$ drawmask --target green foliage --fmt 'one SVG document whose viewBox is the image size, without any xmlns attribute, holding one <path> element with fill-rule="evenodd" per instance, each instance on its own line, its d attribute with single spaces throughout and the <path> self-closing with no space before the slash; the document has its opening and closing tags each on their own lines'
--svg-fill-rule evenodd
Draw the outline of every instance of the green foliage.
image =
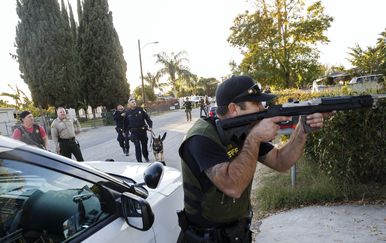
<svg viewBox="0 0 386 243">
<path fill-rule="evenodd" d="M 365 50 L 361 48 L 358 44 L 354 47 L 350 48 L 351 52 L 348 54 L 352 57 L 349 59 L 351 63 L 355 68 L 354 71 L 354 75 L 378 74 L 382 74 L 386 75 L 386 28 L 385 31 L 381 33 L 375 46 L 373 47 L 369 47 Z"/>
<path fill-rule="evenodd" d="M 318 61 L 319 54 L 315 47 L 318 42 L 327 42 L 328 40 L 324 33 L 330 26 L 333 19 L 329 16 L 324 14 L 324 8 L 319 0 L 304 10 L 304 1 L 299 1 L 281 0 L 268 2 L 263 0 L 256 0 L 256 11 L 252 13 L 247 12 L 238 16 L 234 21 L 234 26 L 230 28 L 232 32 L 228 40 L 233 46 L 238 47 L 244 51 L 244 58 L 241 63 L 237 72 L 248 74 L 252 76 L 260 82 L 266 84 L 274 85 L 280 87 L 303 87 L 308 83 L 315 79 L 321 74 Z"/>
<path fill-rule="evenodd" d="M 377 109 L 368 109 L 337 112 L 332 118 L 325 122 L 324 128 L 319 131 L 310 134 L 306 144 L 306 154 L 310 160 L 318 163 L 321 169 L 327 173 L 330 177 L 345 183 L 361 182 L 365 183 L 371 181 L 382 183 L 386 183 L 386 177 L 384 176 L 386 172 L 386 132 L 385 128 L 386 124 L 386 100 L 384 99 L 379 102 Z M 348 86 L 342 86 L 342 88 L 333 92 L 329 91 L 317 93 L 312 93 L 299 90 L 289 89 L 278 92 L 274 92 L 278 97 L 274 102 L 278 104 L 287 103 L 289 98 L 296 100 L 302 101 L 320 97 L 347 95 L 356 95 Z"/>
<path fill-rule="evenodd" d="M 148 102 L 155 101 L 157 97 L 156 96 L 153 91 L 151 87 L 147 85 L 144 85 L 145 101 Z M 139 105 L 141 105 L 143 104 L 142 91 L 142 86 L 139 86 L 135 88 L 134 93 L 134 97 Z"/>
<path fill-rule="evenodd" d="M 109 9 L 107 0 L 84 0 L 82 8 L 78 34 L 78 49 L 80 57 L 81 83 L 83 101 L 84 99 L 91 107 L 104 106 L 108 109 L 114 108 L 119 103 L 124 103 L 128 100 L 130 91 L 126 78 L 126 63 L 123 56 L 123 50 L 116 31 L 113 25 L 112 13 Z"/>
<path fill-rule="evenodd" d="M 156 88 L 160 88 L 162 90 L 161 84 L 159 78 L 160 80 L 160 76 L 161 76 L 159 72 L 157 72 L 154 74 L 148 72 L 144 78 L 144 79 L 150 86 L 154 94 L 154 89 Z"/>
<path fill-rule="evenodd" d="M 274 101 L 275 104 L 283 104 L 288 102 L 289 100 L 300 101 L 308 100 L 313 98 L 318 97 L 322 94 L 318 93 L 319 94 L 313 94 L 307 91 L 304 91 L 296 89 L 285 89 L 287 90 L 278 91 L 274 91 L 273 93 L 278 96 L 277 97 Z"/>
<path fill-rule="evenodd" d="M 332 117 L 329 121 L 325 122 L 325 127 L 320 131 L 312 134 L 307 142 L 306 149 L 306 153 L 309 158 L 319 164 L 322 170 L 326 171 L 328 175 L 341 181 L 350 183 L 359 182 L 363 183 L 372 182 L 386 183 L 386 138 L 386 118 L 386 101 L 381 101 L 376 109 L 358 110 L 353 111 L 339 112 Z"/>
<path fill-rule="evenodd" d="M 187 54 L 185 51 L 181 51 L 176 54 L 173 51 L 170 56 L 164 52 L 159 53 L 156 55 L 157 61 L 155 62 L 163 67 L 158 71 L 161 77 L 166 75 L 168 79 L 168 83 L 172 88 L 173 97 L 177 97 L 179 91 L 181 87 L 184 82 L 189 81 L 188 79 L 192 76 L 189 69 L 185 64 L 190 61 L 186 58 Z"/>
<path fill-rule="evenodd" d="M 198 90 L 197 95 L 205 96 L 206 95 L 212 97 L 216 96 L 215 95 L 216 89 L 219 82 L 217 79 L 213 78 L 200 78 L 199 81 L 199 86 Z"/>
<path fill-rule="evenodd" d="M 40 1 L 30 0 L 17 0 L 17 13 L 19 17 L 16 33 L 17 59 L 23 80 L 28 84 L 34 104 L 46 108 L 51 105 L 62 105 L 75 106 L 78 96 L 79 91 L 77 73 L 78 75 L 76 53 L 74 47 L 74 41 L 70 32 L 68 18 L 62 18 L 67 13 L 64 9 L 62 14 L 57 0 Z"/>
</svg>

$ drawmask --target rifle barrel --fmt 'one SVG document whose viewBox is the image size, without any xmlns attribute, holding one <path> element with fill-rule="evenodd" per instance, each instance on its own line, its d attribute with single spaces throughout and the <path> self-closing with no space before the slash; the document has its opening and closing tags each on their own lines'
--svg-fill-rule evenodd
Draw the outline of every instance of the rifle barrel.
<svg viewBox="0 0 386 243">
<path fill-rule="evenodd" d="M 260 112 L 245 115 L 227 119 L 220 121 L 220 125 L 222 129 L 227 130 L 236 127 L 246 126 L 255 122 L 262 119 L 267 118 L 278 116 L 293 116 L 306 115 L 315 113 L 319 113 L 336 111 L 356 109 L 363 108 L 371 108 L 377 100 L 371 95 L 362 95 L 360 96 L 346 96 L 328 97 L 324 97 L 302 102 L 292 102 L 281 105 L 276 105 L 270 106 L 267 110 Z"/>
</svg>

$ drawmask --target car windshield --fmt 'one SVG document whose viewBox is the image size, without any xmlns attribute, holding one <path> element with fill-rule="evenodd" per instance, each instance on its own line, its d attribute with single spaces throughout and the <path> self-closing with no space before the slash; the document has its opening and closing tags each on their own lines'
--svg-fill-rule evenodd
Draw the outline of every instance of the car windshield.
<svg viewBox="0 0 386 243">
<path fill-rule="evenodd" d="M 60 242 L 71 238 L 75 236 L 80 232 L 86 230 L 91 226 L 104 219 L 115 212 L 114 200 L 105 196 L 106 189 L 102 185 L 92 183 L 80 178 L 61 173 L 38 166 L 18 161 L 4 159 L 0 160 L 0 242 L 6 242 L 10 239 L 15 239 L 16 242 Z"/>
</svg>

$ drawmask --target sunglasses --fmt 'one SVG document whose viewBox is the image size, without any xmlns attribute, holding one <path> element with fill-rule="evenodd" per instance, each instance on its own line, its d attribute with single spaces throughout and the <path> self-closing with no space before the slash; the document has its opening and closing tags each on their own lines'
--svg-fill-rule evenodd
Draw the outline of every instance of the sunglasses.
<svg viewBox="0 0 386 243">
<path fill-rule="evenodd" d="M 248 89 L 238 95 L 232 99 L 232 102 L 236 103 L 238 103 L 234 101 L 237 101 L 239 99 L 240 99 L 247 96 L 254 95 L 260 95 L 261 93 L 261 91 L 258 85 L 259 84 L 255 84 Z"/>
</svg>

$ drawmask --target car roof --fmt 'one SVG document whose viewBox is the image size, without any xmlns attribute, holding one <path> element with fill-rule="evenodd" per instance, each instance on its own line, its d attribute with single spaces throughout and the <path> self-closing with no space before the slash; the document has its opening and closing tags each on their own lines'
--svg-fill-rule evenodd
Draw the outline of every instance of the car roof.
<svg viewBox="0 0 386 243">
<path fill-rule="evenodd" d="M 17 140 L 1 135 L 0 136 L 0 147 L 4 148 L 15 149 L 19 147 L 25 146 L 25 143 L 21 142 L 22 141 Z"/>
</svg>

